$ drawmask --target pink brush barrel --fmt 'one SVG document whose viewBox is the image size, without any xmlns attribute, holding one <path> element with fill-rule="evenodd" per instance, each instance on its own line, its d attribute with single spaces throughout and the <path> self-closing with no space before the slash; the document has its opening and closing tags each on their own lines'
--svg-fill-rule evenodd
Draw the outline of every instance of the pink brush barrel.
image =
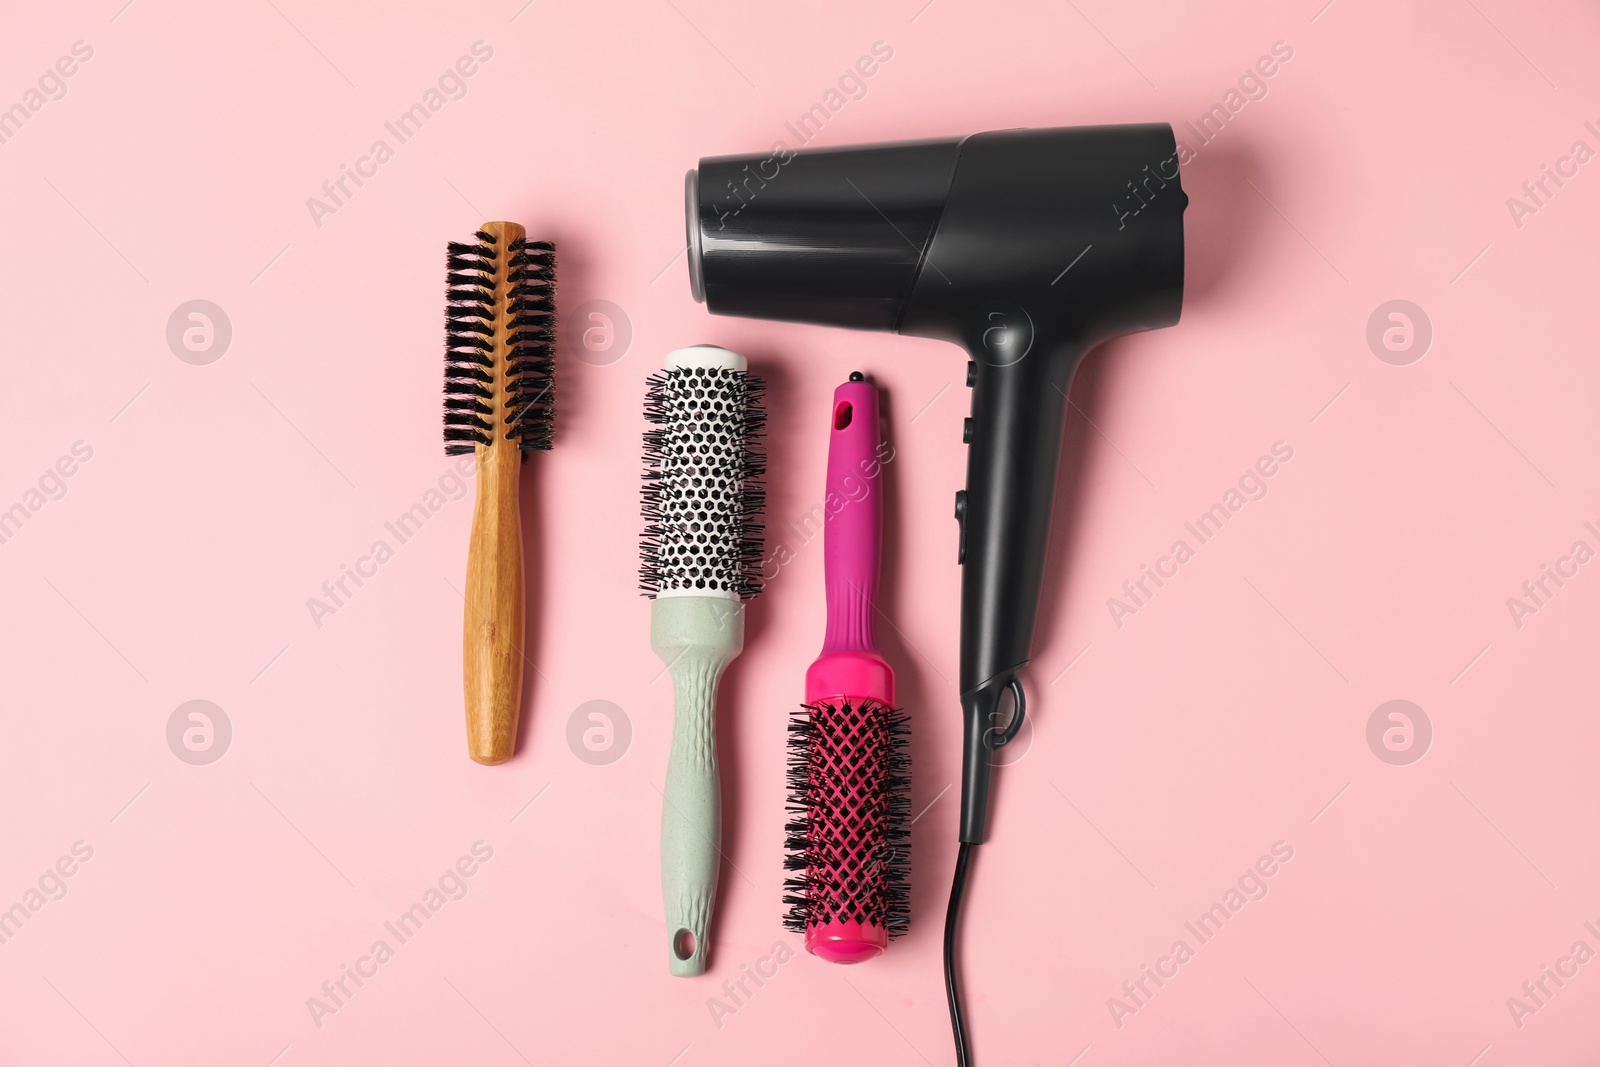
<svg viewBox="0 0 1600 1067">
<path fill-rule="evenodd" d="M 824 547 L 827 620 L 823 651 L 805 676 L 809 720 L 803 725 L 804 761 L 791 770 L 791 780 L 804 800 L 804 821 L 790 828 L 803 830 L 805 944 L 809 952 L 831 962 L 856 963 L 878 956 L 905 921 L 894 884 L 904 882 L 903 810 L 903 717 L 895 712 L 895 674 L 877 650 L 875 623 L 882 526 L 882 464 L 877 388 L 855 375 L 835 390 L 828 466 Z"/>
</svg>

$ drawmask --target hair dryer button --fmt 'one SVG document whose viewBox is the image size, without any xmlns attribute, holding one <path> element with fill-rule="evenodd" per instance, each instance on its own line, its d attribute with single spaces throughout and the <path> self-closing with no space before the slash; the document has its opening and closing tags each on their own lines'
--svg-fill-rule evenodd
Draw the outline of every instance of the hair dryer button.
<svg viewBox="0 0 1600 1067">
<path fill-rule="evenodd" d="M 958 565 L 964 564 L 965 544 L 965 521 L 967 509 L 967 493 L 965 489 L 956 491 L 955 498 L 955 517 L 958 523 Z"/>
<path fill-rule="evenodd" d="M 973 421 L 971 417 L 966 417 L 963 422 L 963 443 L 967 444 L 971 442 L 973 431 Z"/>
<path fill-rule="evenodd" d="M 976 361 L 969 360 L 967 364 L 966 379 L 966 387 L 972 388 L 975 384 L 977 373 L 977 365 Z"/>
</svg>

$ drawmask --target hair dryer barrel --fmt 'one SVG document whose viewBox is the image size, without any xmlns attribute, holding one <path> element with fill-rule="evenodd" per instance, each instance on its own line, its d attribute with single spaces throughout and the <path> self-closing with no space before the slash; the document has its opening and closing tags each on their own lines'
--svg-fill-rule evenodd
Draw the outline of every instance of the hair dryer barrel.
<svg viewBox="0 0 1600 1067">
<path fill-rule="evenodd" d="M 935 141 L 710 158 L 688 173 L 686 184 L 687 232 L 692 293 L 714 313 L 876 330 L 895 330 L 913 286 L 952 181 L 960 140 Z"/>
</svg>

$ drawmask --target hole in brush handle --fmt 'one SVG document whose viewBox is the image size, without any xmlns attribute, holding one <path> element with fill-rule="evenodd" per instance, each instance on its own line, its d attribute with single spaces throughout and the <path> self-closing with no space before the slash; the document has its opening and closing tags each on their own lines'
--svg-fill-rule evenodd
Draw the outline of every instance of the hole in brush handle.
<svg viewBox="0 0 1600 1067">
<path fill-rule="evenodd" d="M 693 957 L 697 948 L 696 939 L 693 932 L 686 928 L 680 928 L 674 935 L 672 941 L 672 949 L 674 954 L 679 960 L 686 961 Z"/>
</svg>

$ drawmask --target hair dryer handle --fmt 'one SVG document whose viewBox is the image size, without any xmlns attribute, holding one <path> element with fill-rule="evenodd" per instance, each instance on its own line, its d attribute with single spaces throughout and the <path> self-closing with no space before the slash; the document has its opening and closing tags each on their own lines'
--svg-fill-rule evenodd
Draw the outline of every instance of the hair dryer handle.
<svg viewBox="0 0 1600 1067">
<path fill-rule="evenodd" d="M 1027 331 L 1013 330 L 1011 337 L 993 334 L 999 324 L 973 338 L 973 414 L 970 426 L 967 488 L 957 495 L 962 573 L 960 690 L 964 721 L 961 841 L 977 844 L 985 839 L 991 753 L 1015 736 L 1024 712 L 1024 697 L 1018 673 L 1029 659 L 1043 573 L 1068 387 L 1082 348 L 1072 345 L 1049 349 Z M 1011 719 L 1002 730 L 996 720 L 1002 694 L 1009 690 L 1015 700 Z"/>
</svg>

